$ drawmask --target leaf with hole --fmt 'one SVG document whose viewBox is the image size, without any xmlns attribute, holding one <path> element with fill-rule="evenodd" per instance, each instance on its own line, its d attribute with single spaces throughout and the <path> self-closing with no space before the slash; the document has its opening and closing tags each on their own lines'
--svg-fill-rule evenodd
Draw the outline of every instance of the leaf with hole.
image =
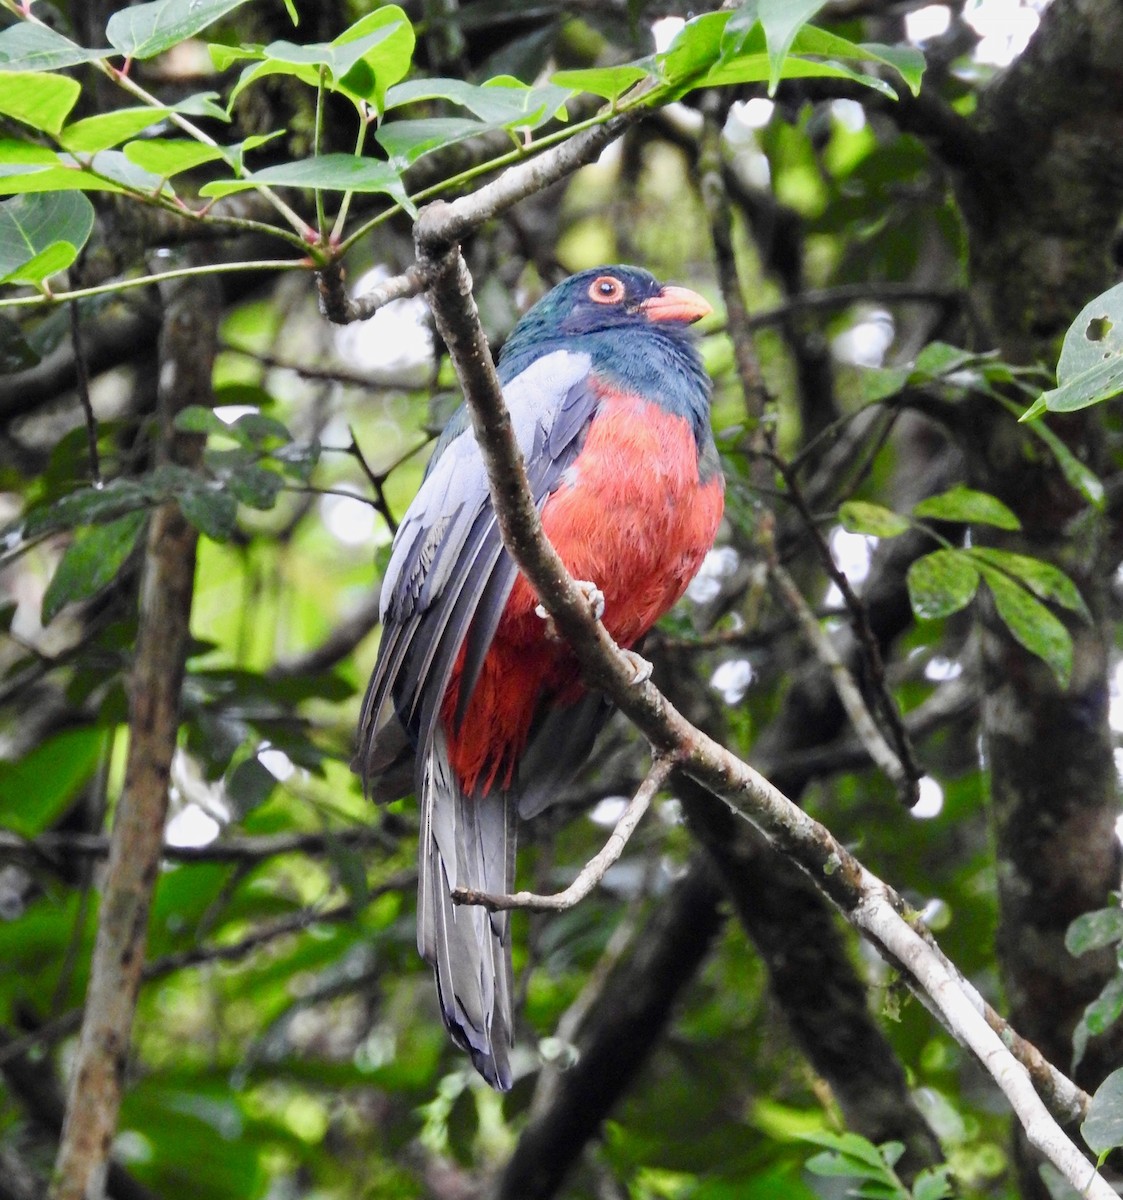
<svg viewBox="0 0 1123 1200">
<path fill-rule="evenodd" d="M 0 282 L 39 283 L 49 275 L 70 265 L 90 236 L 94 221 L 94 209 L 87 198 L 73 191 L 36 198 L 21 196 L 0 203 Z"/>
<path fill-rule="evenodd" d="M 964 608 L 974 596 L 979 582 L 979 572 L 964 551 L 950 549 L 937 550 L 914 561 L 907 572 L 907 585 L 911 606 L 916 616 L 922 619 L 936 619 L 945 617 Z"/>
<path fill-rule="evenodd" d="M 155 0 L 153 2 L 120 9 L 111 16 L 106 27 L 106 38 L 115 49 L 129 59 L 145 59 L 153 57 L 200 32 L 211 24 L 242 4 L 246 0 Z"/>
<path fill-rule="evenodd" d="M 79 529 L 59 562 L 42 601 L 42 621 L 45 626 L 68 604 L 92 597 L 112 582 L 135 546 L 145 518 L 144 512 L 135 511 L 110 522 Z"/>
<path fill-rule="evenodd" d="M 839 520 L 844 529 L 850 532 L 881 538 L 895 537 L 907 531 L 911 525 L 907 518 L 883 506 L 864 501 L 848 501 L 839 507 Z"/>
<path fill-rule="evenodd" d="M 1056 412 L 1073 411 L 1113 398 L 1123 392 L 1123 284 L 1118 284 L 1095 298 L 1082 309 L 1065 334 L 1057 369 L 1058 387 L 1046 392 L 1023 414 L 1021 421 L 1030 420 L 1047 410 Z"/>
<path fill-rule="evenodd" d="M 992 495 L 959 485 L 947 491 L 925 499 L 913 507 L 913 515 L 920 518 L 989 525 L 1008 530 L 1021 530 L 1021 523 L 1009 507 Z"/>
</svg>

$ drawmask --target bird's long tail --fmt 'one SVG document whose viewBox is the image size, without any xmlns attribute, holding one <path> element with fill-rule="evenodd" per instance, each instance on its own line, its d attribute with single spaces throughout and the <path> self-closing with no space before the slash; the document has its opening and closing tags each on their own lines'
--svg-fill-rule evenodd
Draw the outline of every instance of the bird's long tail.
<svg viewBox="0 0 1123 1200">
<path fill-rule="evenodd" d="M 477 1069 L 492 1086 L 505 1091 L 512 1085 L 509 1056 L 513 1042 L 512 971 L 508 913 L 489 913 L 480 906 L 453 905 L 449 892 L 460 886 L 496 894 L 512 891 L 516 842 L 516 804 L 505 792 L 495 788 L 486 796 L 465 796 L 450 765 L 444 733 L 438 729 L 423 766 L 421 784 L 422 809 L 419 855 L 418 942 L 419 952 L 434 968 L 443 1017 L 453 1039 L 469 1052 Z"/>
</svg>

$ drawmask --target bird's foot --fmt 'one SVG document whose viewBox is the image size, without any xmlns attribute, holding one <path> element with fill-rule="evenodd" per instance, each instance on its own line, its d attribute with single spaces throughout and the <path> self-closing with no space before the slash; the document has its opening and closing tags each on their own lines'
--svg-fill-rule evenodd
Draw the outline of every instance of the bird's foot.
<svg viewBox="0 0 1123 1200">
<path fill-rule="evenodd" d="M 630 682 L 632 686 L 638 686 L 649 680 L 653 673 L 653 664 L 634 651 L 622 648 L 619 652 L 633 672 L 633 676 Z"/>
<path fill-rule="evenodd" d="M 605 609 L 605 602 L 604 593 L 592 582 L 580 580 L 575 580 L 575 585 L 582 594 L 594 619 L 599 621 L 603 616 Z M 548 640 L 554 642 L 561 642 L 565 640 L 558 631 L 553 619 L 541 603 L 535 607 L 535 612 L 545 623 L 545 635 Z"/>
</svg>

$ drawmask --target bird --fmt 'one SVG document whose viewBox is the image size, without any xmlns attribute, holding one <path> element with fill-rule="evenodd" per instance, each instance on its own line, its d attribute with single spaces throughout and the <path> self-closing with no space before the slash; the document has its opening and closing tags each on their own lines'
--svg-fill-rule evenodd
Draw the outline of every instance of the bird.
<svg viewBox="0 0 1123 1200">
<path fill-rule="evenodd" d="M 419 953 L 433 967 L 444 1024 L 486 1081 L 499 1091 L 511 1088 L 514 1033 L 509 913 L 452 903 L 455 888 L 505 895 L 513 890 L 518 825 L 547 809 L 588 756 L 610 710 L 604 697 L 584 689 L 576 659 L 548 624 L 536 594 L 503 546 L 480 451 L 464 406 L 452 417 L 436 445 L 420 488 L 397 529 L 381 588 L 381 643 L 360 716 L 356 767 L 372 799 L 384 803 L 415 792 L 420 808 L 417 933 Z M 723 512 L 724 481 L 710 423 L 711 384 L 689 326 L 712 311 L 704 298 L 688 288 L 663 284 L 641 267 L 611 264 L 574 274 L 554 287 L 519 320 L 500 351 L 497 372 L 546 535 L 621 649 L 630 650 L 680 598 L 713 544 Z"/>
</svg>

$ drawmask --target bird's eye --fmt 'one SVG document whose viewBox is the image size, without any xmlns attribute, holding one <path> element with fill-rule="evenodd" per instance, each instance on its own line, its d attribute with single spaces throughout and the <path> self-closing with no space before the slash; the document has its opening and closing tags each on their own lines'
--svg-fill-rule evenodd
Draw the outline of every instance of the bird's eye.
<svg viewBox="0 0 1123 1200">
<path fill-rule="evenodd" d="M 589 297 L 595 302 L 601 304 L 617 304 L 624 298 L 625 290 L 623 283 L 615 277 L 609 276 L 600 276 L 593 281 L 588 290 Z"/>
</svg>

